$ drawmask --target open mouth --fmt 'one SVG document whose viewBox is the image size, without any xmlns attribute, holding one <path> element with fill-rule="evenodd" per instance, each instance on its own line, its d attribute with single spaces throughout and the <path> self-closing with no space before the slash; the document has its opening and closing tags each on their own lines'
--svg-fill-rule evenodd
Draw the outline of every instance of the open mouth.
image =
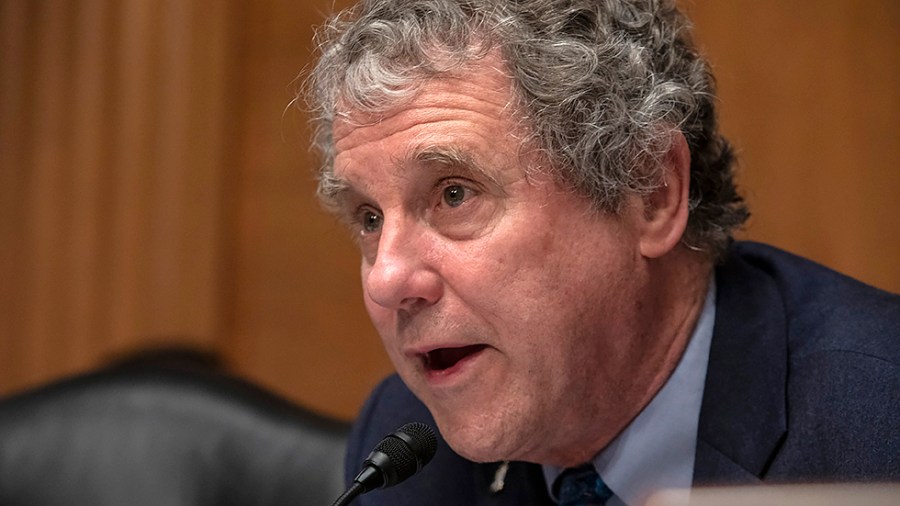
<svg viewBox="0 0 900 506">
<path fill-rule="evenodd" d="M 478 353 L 488 346 L 480 344 L 461 347 L 451 348 L 439 348 L 424 354 L 423 359 L 425 369 L 429 372 L 441 372 L 449 370 L 467 358 L 472 356 Z"/>
</svg>

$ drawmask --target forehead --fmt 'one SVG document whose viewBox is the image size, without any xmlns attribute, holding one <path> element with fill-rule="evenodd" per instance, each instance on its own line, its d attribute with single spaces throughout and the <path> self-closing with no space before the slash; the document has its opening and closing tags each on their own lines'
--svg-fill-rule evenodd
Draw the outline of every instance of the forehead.
<svg viewBox="0 0 900 506">
<path fill-rule="evenodd" d="M 464 69 L 430 78 L 422 82 L 413 96 L 381 111 L 368 111 L 344 107 L 335 117 L 332 128 L 335 150 L 337 155 L 370 143 L 383 141 L 402 134 L 438 134 L 453 123 L 466 122 L 487 127 L 489 123 L 503 122 L 508 131 L 515 126 L 513 119 L 513 85 L 499 56 L 495 53 L 489 53 L 485 58 L 468 64 Z"/>
</svg>

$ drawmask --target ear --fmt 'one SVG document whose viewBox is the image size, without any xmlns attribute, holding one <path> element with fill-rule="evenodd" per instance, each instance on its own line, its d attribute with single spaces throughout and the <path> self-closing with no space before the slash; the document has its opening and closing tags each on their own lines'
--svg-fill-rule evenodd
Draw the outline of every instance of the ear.
<svg viewBox="0 0 900 506">
<path fill-rule="evenodd" d="M 679 132 L 675 132 L 669 149 L 663 159 L 662 184 L 644 199 L 644 210 L 641 227 L 640 252 L 646 258 L 658 258 L 669 252 L 679 243 L 687 226 L 690 178 L 690 152 L 685 137 Z"/>
</svg>

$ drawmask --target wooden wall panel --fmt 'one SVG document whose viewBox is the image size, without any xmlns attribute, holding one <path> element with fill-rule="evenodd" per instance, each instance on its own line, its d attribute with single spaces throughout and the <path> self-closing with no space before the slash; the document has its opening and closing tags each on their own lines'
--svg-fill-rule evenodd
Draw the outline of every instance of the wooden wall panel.
<svg viewBox="0 0 900 506">
<path fill-rule="evenodd" d="M 0 315 L 0 390 L 8 392 L 97 365 L 111 356 L 136 350 L 155 342 L 172 341 L 213 348 L 222 333 L 221 300 L 224 183 L 228 168 L 223 157 L 227 50 L 229 45 L 228 4 L 212 0 L 114 0 L 48 1 L 0 0 L 2 95 L 0 99 L 0 180 L 2 184 Z"/>
<path fill-rule="evenodd" d="M 67 302 L 54 284 L 64 273 L 64 258 L 54 253 L 66 245 L 68 233 L 64 226 L 69 200 L 65 188 L 69 174 L 63 173 L 58 169 L 66 163 L 68 147 L 69 114 L 61 114 L 66 106 L 65 94 L 60 92 L 66 88 L 68 69 L 69 33 L 67 20 L 70 16 L 72 4 L 59 0 L 40 4 L 34 37 L 40 42 L 34 55 L 36 66 L 34 79 L 46 85 L 35 88 L 33 121 L 26 135 L 33 141 L 26 163 L 31 167 L 30 182 L 33 188 L 40 188 L 40 197 L 33 194 L 25 202 L 25 243 L 29 256 L 23 260 L 32 274 L 29 285 L 20 288 L 27 308 L 24 321 L 25 334 L 33 337 L 24 364 L 30 370 L 39 370 L 59 366 L 64 357 L 54 349 L 67 344 L 62 340 L 63 330 L 60 320 L 47 312 L 64 310 Z"/>
<path fill-rule="evenodd" d="M 73 51 L 68 100 L 72 121 L 69 132 L 71 137 L 70 166 L 71 203 L 67 225 L 70 248 L 65 258 L 63 285 L 68 287 L 69 300 L 65 314 L 60 318 L 67 322 L 65 330 L 66 348 L 72 364 L 68 368 L 89 366 L 93 361 L 101 340 L 101 323 L 109 303 L 100 281 L 108 258 L 104 253 L 104 206 L 111 188 L 104 179 L 100 168 L 109 165 L 109 130 L 106 126 L 108 106 L 108 95 L 112 90 L 108 61 L 112 54 L 111 26 L 113 9 L 109 2 L 102 0 L 90 0 L 82 3 L 73 21 L 75 37 Z"/>
<path fill-rule="evenodd" d="M 24 329 L 22 315 L 26 309 L 21 289 L 24 283 L 23 269 L 25 236 L 25 229 L 23 215 L 24 201 L 23 194 L 28 182 L 29 171 L 9 169 L 24 164 L 28 155 L 25 140 L 32 119 L 24 105 L 30 98 L 25 76 L 30 74 L 33 59 L 30 53 L 31 46 L 27 42 L 31 27 L 28 21 L 28 5 L 24 2 L 5 2 L 0 2 L 0 65 L 4 66 L 0 72 L 0 241 L 0 331 L 0 364 L 4 385 L 9 383 L 9 378 L 21 376 L 23 370 L 18 361 L 5 358 L 20 355 L 21 340 L 13 337 L 23 335 Z"/>
<path fill-rule="evenodd" d="M 295 2 L 268 0 L 245 5 L 242 18 L 245 22 L 243 100 L 240 182 L 237 186 L 233 292 L 230 314 L 232 328 L 228 360 L 243 374 L 295 400 L 323 412 L 344 417 L 353 417 L 365 395 L 377 379 L 391 370 L 363 308 L 358 271 L 358 255 L 347 233 L 322 211 L 315 197 L 314 168 L 318 162 L 310 151 L 306 116 L 290 103 L 302 81 L 294 78 L 312 61 L 312 25 L 322 22 L 331 2 Z"/>
<path fill-rule="evenodd" d="M 695 21 L 698 39 L 714 63 L 720 88 L 721 116 L 725 131 L 739 149 L 742 188 L 751 205 L 752 218 L 743 236 L 779 245 L 882 288 L 900 293 L 900 176 L 897 172 L 900 156 L 900 3 L 882 0 L 833 0 L 823 1 L 733 0 L 725 3 L 699 0 L 689 4 Z"/>
</svg>

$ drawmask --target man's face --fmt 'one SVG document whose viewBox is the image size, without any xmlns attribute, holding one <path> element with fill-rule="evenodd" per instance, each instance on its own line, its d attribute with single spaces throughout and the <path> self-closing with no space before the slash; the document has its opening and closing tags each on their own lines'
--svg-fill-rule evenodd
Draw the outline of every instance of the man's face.
<svg viewBox="0 0 900 506">
<path fill-rule="evenodd" d="M 448 443 L 460 454 L 477 461 L 516 459 L 550 463 L 571 461 L 573 450 L 590 456 L 634 415 L 635 391 L 627 379 L 639 368 L 644 347 L 638 289 L 643 282 L 636 234 L 628 216 L 616 217 L 595 212 L 588 201 L 571 193 L 540 171 L 543 161 L 536 150 L 521 149 L 522 134 L 511 103 L 511 84 L 497 59 L 491 56 L 461 77 L 446 77 L 426 83 L 414 101 L 376 118 L 355 113 L 333 125 L 336 143 L 335 175 L 349 185 L 339 198 L 344 214 L 358 234 L 365 305 L 401 378 L 429 408 Z M 538 169 L 526 177 L 525 168 Z"/>
</svg>

